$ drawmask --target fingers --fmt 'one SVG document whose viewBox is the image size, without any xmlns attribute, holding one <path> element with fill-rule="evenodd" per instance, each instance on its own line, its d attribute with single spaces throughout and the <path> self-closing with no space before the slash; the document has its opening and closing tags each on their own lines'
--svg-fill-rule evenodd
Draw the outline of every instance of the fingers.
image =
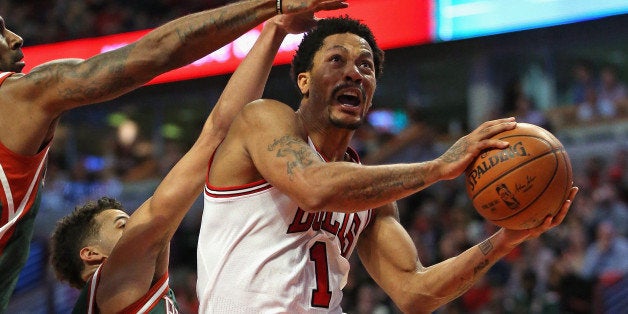
<svg viewBox="0 0 628 314">
<path fill-rule="evenodd" d="M 335 10 L 349 7 L 347 1 L 335 0 L 311 0 L 307 1 L 286 0 L 282 0 L 283 4 L 282 3 L 283 12 L 284 14 L 291 13 L 298 13 L 304 11 L 322 11 Z"/>
<path fill-rule="evenodd" d="M 573 200 L 579 191 L 579 188 L 577 187 L 572 187 L 570 191 L 570 194 L 568 198 L 569 200 L 573 201 Z"/>
<path fill-rule="evenodd" d="M 579 189 L 578 187 L 572 187 L 569 192 L 569 195 L 567 199 L 563 204 L 563 205 L 558 213 L 552 217 L 553 216 L 548 216 L 544 222 L 544 226 L 549 222 L 549 227 L 548 229 L 556 226 L 562 223 L 568 212 Z"/>
<path fill-rule="evenodd" d="M 347 8 L 349 4 L 345 1 L 331 0 L 327 1 L 323 1 L 319 4 L 318 9 L 321 10 L 334 10 L 338 9 Z"/>
<path fill-rule="evenodd" d="M 495 148 L 502 149 L 508 147 L 509 142 L 497 139 L 493 139 L 492 137 L 502 132 L 516 128 L 516 122 L 514 117 L 492 120 L 483 123 L 470 134 L 471 140 L 476 139 L 479 151 L 491 148 Z"/>
<path fill-rule="evenodd" d="M 516 127 L 515 117 L 510 117 L 508 118 L 498 119 L 485 122 L 478 127 L 474 132 L 476 132 L 484 138 L 490 138 L 502 132 L 513 129 Z"/>
<path fill-rule="evenodd" d="M 569 196 L 557 214 L 553 216 L 547 216 L 542 224 L 530 230 L 530 237 L 537 237 L 556 226 L 560 225 L 563 221 L 568 213 L 571 206 L 574 198 L 579 191 L 579 187 L 572 187 L 569 192 Z"/>
</svg>

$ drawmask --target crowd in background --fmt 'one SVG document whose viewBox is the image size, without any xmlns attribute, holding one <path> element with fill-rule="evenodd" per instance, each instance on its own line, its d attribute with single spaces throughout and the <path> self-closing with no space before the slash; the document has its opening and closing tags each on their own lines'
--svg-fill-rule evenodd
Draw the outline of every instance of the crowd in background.
<svg viewBox="0 0 628 314">
<path fill-rule="evenodd" d="M 83 1 L 67 0 L 6 0 L 0 2 L 0 13 L 10 12 L 9 29 L 20 29 L 20 34 L 25 40 L 25 45 L 31 45 L 113 34 L 124 32 L 153 28 L 185 14 L 216 7 L 235 2 L 234 0 L 188 0 L 184 1 L 170 0 L 136 0 L 132 1 L 114 0 L 87 0 Z"/>
<path fill-rule="evenodd" d="M 599 312 L 618 313 L 628 307 L 628 147 L 617 147 L 611 156 L 586 155 L 585 162 L 574 164 L 574 182 L 581 190 L 564 223 L 537 239 L 526 242 L 492 267 L 486 276 L 461 297 L 439 310 L 440 313 L 590 313 Z M 123 141 L 113 136 L 102 140 L 106 156 L 83 155 L 76 161 L 68 163 L 61 150 L 51 153 L 36 239 L 44 252 L 51 225 L 77 204 L 106 195 L 120 199 L 128 210 L 133 210 L 150 195 L 158 182 L 186 149 L 183 143 L 168 140 L 158 157 L 150 140 Z M 151 28 L 186 13 L 231 2 L 226 0 L 162 1 L 120 1 L 88 0 L 24 1 L 11 0 L 0 2 L 0 13 L 11 12 L 8 28 L 18 30 L 28 45 Z M 475 212 L 466 194 L 463 180 L 459 179 L 440 182 L 417 194 L 399 201 L 401 221 L 413 239 L 423 265 L 428 266 L 456 255 L 494 232 L 496 227 L 483 219 Z M 574 82 L 568 92 L 572 106 L 558 115 L 535 109 L 533 99 L 522 91 L 517 81 L 512 82 L 504 95 L 499 115 L 515 115 L 520 122 L 530 122 L 553 130 L 568 126 L 564 121 L 588 123 L 626 117 L 627 90 L 613 67 L 603 67 L 596 73 L 586 61 L 574 65 Z M 356 132 L 352 146 L 358 150 L 366 164 L 409 162 L 432 159 L 443 153 L 450 143 L 447 134 L 443 134 L 430 124 L 430 118 L 412 105 L 401 109 L 409 121 L 401 131 L 382 130 L 368 123 Z M 196 247 L 202 204 L 197 201 L 172 241 L 171 284 L 184 313 L 195 313 Z M 370 279 L 354 253 L 349 281 L 344 291 L 344 310 L 349 313 L 396 313 L 395 307 L 382 290 Z M 42 278 L 19 285 L 16 294 L 26 294 L 37 285 L 55 280 L 48 271 Z M 51 297 L 69 303 L 75 294 L 69 287 L 53 284 L 65 294 Z M 56 140 L 63 139 L 63 129 L 72 127 L 63 124 Z M 69 308 L 54 304 L 48 308 Z"/>
</svg>

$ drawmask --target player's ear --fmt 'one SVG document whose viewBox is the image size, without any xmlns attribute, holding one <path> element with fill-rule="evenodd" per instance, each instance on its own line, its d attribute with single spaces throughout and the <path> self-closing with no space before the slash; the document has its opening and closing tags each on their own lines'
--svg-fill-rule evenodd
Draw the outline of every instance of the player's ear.
<svg viewBox="0 0 628 314">
<path fill-rule="evenodd" d="M 86 246 L 81 249 L 79 253 L 81 260 L 82 260 L 88 263 L 100 262 L 105 256 L 94 246 Z"/>
<path fill-rule="evenodd" d="M 297 75 L 297 84 L 300 91 L 302 95 L 306 96 L 309 95 L 309 74 L 308 72 L 304 72 Z"/>
</svg>

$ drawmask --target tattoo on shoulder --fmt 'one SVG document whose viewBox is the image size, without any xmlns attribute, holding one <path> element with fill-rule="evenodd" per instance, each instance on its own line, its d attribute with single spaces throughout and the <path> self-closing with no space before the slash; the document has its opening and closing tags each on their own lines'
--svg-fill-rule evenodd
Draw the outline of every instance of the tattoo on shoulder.
<svg viewBox="0 0 628 314">
<path fill-rule="evenodd" d="M 454 143 L 454 145 L 445 152 L 442 157 L 442 160 L 449 163 L 454 162 L 455 162 L 461 158 L 465 153 L 467 149 L 468 145 L 467 141 L 464 138 Z"/>
<path fill-rule="evenodd" d="M 303 169 L 312 164 L 316 157 L 309 148 L 302 140 L 290 135 L 286 135 L 278 139 L 275 139 L 272 144 L 268 145 L 267 150 L 270 152 L 276 151 L 276 157 L 286 159 L 286 166 L 287 174 L 291 180 L 294 175 L 294 169 L 299 168 Z"/>
<path fill-rule="evenodd" d="M 490 240 L 491 239 L 488 239 L 479 244 L 479 248 L 482 253 L 486 256 L 493 248 L 493 246 Z"/>
</svg>

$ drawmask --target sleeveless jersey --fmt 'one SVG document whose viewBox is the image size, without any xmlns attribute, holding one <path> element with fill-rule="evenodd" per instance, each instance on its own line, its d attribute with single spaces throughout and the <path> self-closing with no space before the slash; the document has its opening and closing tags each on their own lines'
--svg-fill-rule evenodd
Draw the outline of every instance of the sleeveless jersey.
<svg viewBox="0 0 628 314">
<path fill-rule="evenodd" d="M 346 285 L 350 265 L 348 260 L 356 244 L 358 237 L 370 221 L 372 209 L 356 213 L 326 212 L 309 213 L 302 210 L 286 194 L 262 180 L 242 186 L 220 188 L 212 186 L 207 181 L 204 196 L 204 209 L 198 243 L 197 258 L 197 292 L 200 304 L 199 313 L 341 313 L 342 288 Z M 347 151 L 354 162 L 359 162 L 357 154 L 351 148 Z"/>
<path fill-rule="evenodd" d="M 0 204 L 1 208 L 0 223 L 0 313 L 5 312 L 10 297 L 15 287 L 19 275 L 28 257 L 33 231 L 34 220 L 39 208 L 41 187 L 43 183 L 46 162 L 50 144 L 33 156 L 25 156 L 14 153 L 0 143 Z M 12 73 L 4 71 L 0 76 L 0 85 Z"/>
<path fill-rule="evenodd" d="M 123 314 L 140 314 L 144 313 L 157 314 L 174 314 L 178 313 L 178 306 L 173 292 L 169 287 L 169 278 L 167 272 L 156 283 L 152 285 L 150 289 L 143 297 L 119 312 Z M 72 314 L 93 314 L 100 313 L 95 303 L 96 291 L 100 278 L 100 273 L 101 265 L 90 279 L 82 290 L 76 302 Z"/>
</svg>

